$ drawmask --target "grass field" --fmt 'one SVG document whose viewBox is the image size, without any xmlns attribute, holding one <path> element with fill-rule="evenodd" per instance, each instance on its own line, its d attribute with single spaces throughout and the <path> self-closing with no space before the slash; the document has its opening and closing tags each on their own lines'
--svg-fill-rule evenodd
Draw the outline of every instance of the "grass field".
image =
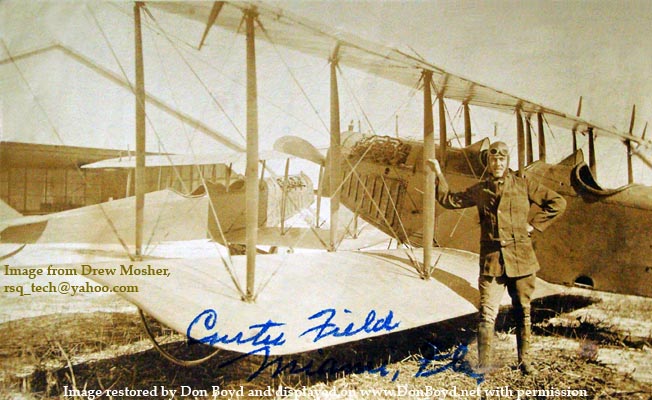
<svg viewBox="0 0 652 400">
<path fill-rule="evenodd" d="M 582 289 L 569 289 L 562 295 L 537 301 L 533 313 L 535 337 L 532 345 L 534 362 L 539 372 L 536 377 L 522 376 L 516 368 L 515 337 L 509 310 L 500 313 L 495 339 L 494 369 L 482 377 L 475 375 L 476 352 L 474 315 L 409 331 L 303 354 L 278 358 L 250 357 L 234 361 L 240 354 L 223 351 L 203 365 L 187 368 L 174 365 L 153 349 L 136 310 L 116 297 L 108 296 L 68 304 L 63 312 L 39 314 L 32 310 L 43 300 L 43 310 L 56 311 L 52 298 L 45 296 L 30 304 L 31 310 L 25 318 L 8 320 L 0 325 L 0 398 L 92 398 L 96 390 L 155 390 L 156 398 L 213 398 L 214 387 L 219 398 L 244 396 L 275 398 L 480 398 L 542 398 L 649 399 L 652 394 L 652 299 L 595 292 Z M 165 349 L 181 357 L 199 357 L 212 352 L 206 346 L 187 343 L 183 337 L 151 321 L 154 333 Z M 13 303 L 23 299 L 1 298 L 4 312 Z M 146 397 L 126 395 L 133 392 L 116 393 L 112 398 Z"/>
</svg>

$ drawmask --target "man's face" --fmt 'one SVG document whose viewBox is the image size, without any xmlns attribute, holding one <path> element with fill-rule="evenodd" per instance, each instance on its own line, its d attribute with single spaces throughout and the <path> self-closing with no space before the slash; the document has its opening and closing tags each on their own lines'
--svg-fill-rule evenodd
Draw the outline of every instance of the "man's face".
<svg viewBox="0 0 652 400">
<path fill-rule="evenodd" d="M 508 160 L 506 156 L 498 155 L 489 155 L 488 159 L 489 161 L 489 171 L 495 178 L 499 178 L 503 177 L 506 171 L 508 166 L 507 167 Z"/>
</svg>

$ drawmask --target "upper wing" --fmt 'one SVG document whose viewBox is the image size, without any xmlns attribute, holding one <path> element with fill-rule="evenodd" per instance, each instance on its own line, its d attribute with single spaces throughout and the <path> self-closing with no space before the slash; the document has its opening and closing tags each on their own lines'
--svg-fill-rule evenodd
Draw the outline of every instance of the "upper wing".
<svg viewBox="0 0 652 400">
<path fill-rule="evenodd" d="M 525 114 L 540 113 L 545 115 L 549 123 L 563 128 L 584 131 L 591 127 L 598 134 L 612 136 L 622 140 L 630 140 L 652 148 L 652 141 L 607 128 L 504 92 L 449 72 L 421 58 L 406 54 L 397 49 L 362 39 L 354 35 L 339 31 L 325 25 L 295 15 L 285 10 L 260 2 L 225 2 L 213 24 L 235 32 L 241 31 L 242 10 L 255 8 L 258 20 L 264 29 L 256 38 L 270 41 L 311 55 L 327 59 L 337 57 L 339 63 L 355 68 L 413 88 L 421 78 L 423 70 L 431 71 L 437 88 L 446 98 L 501 111 L 512 111 L 519 107 Z M 207 24 L 213 2 L 152 2 L 150 6 Z"/>
</svg>

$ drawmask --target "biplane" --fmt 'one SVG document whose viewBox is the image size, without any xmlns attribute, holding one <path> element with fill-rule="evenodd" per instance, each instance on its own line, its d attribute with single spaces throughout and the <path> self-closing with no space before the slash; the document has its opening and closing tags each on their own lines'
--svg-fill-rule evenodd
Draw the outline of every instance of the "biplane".
<svg viewBox="0 0 652 400">
<path fill-rule="evenodd" d="M 214 29 L 221 29 L 245 37 L 246 57 L 246 163 L 243 183 L 231 192 L 231 185 L 212 186 L 206 182 L 196 193 L 209 208 L 227 209 L 235 203 L 244 204 L 244 218 L 205 211 L 198 217 L 199 224 L 210 224 L 213 237 L 225 237 L 222 217 L 244 229 L 245 255 L 156 260 L 126 260 L 92 264 L 99 270 L 123 271 L 125 263 L 144 270 L 155 264 L 170 271 L 169 276 L 150 276 L 118 273 L 87 276 L 102 285 L 128 284 L 138 286 L 140 291 L 121 295 L 158 320 L 193 339 L 213 346 L 248 354 L 280 355 L 301 352 L 404 330 L 476 312 L 479 295 L 477 289 L 477 256 L 472 251 L 476 245 L 477 219 L 471 212 L 445 214 L 435 206 L 434 172 L 424 167 L 427 159 L 438 158 L 454 184 L 463 186 L 483 177 L 484 167 L 482 152 L 488 142 L 471 143 L 471 126 L 466 124 L 466 148 L 451 148 L 447 137 L 444 101 L 461 101 L 468 116 L 472 105 L 515 114 L 519 173 L 535 175 L 573 199 L 569 220 L 554 240 L 549 236 L 537 243 L 549 255 L 574 242 L 573 224 L 592 206 L 591 214 L 607 208 L 629 226 L 621 234 L 635 236 L 638 263 L 649 262 L 649 235 L 640 235 L 646 228 L 636 228 L 650 211 L 649 187 L 634 186 L 612 193 L 601 189 L 583 163 L 545 164 L 544 122 L 588 137 L 605 136 L 622 142 L 643 160 L 652 143 L 646 138 L 604 127 L 447 72 L 422 58 L 347 34 L 260 2 L 212 2 L 136 2 L 131 10 L 120 9 L 123 17 L 133 18 L 135 43 L 135 83 L 131 87 L 135 96 L 136 120 L 135 197 L 123 200 L 132 202 L 135 254 L 140 254 L 148 200 L 142 188 L 143 171 L 147 166 L 145 150 L 148 97 L 143 74 L 142 40 L 143 18 L 153 33 L 175 41 L 153 15 L 175 15 L 204 31 L 193 51 L 200 51 Z M 259 163 L 258 74 L 264 67 L 256 65 L 256 45 L 260 40 L 329 61 L 329 77 L 322 83 L 329 88 L 330 145 L 326 156 L 301 138 L 285 137 L 276 142 L 275 150 L 315 162 L 324 173 L 317 183 L 318 194 L 330 197 L 328 252 L 308 256 L 302 253 L 257 255 L 258 236 L 261 225 L 261 195 L 267 187 L 261 184 Z M 411 141 L 341 130 L 338 73 L 344 65 L 423 92 L 423 141 Z M 355 214 L 397 240 L 397 249 L 366 251 L 338 251 L 341 203 Z M 564 274 L 564 261 L 557 258 L 548 277 L 554 281 L 588 283 L 589 278 L 596 288 L 637 292 L 643 288 L 632 283 L 617 287 L 606 286 L 618 258 L 606 273 L 582 255 L 594 249 L 580 249 Z M 288 174 L 276 180 L 282 190 L 280 214 L 291 215 L 310 202 L 302 189 L 291 211 Z M 539 161 L 526 165 L 533 152 L 525 150 L 530 126 L 528 116 L 536 117 L 539 125 Z M 560 290 L 540 279 L 535 296 L 544 296 Z M 439 107 L 439 145 L 435 143 L 433 96 Z M 649 273 L 650 265 L 624 263 L 636 269 L 639 282 Z M 61 268 L 80 270 L 80 264 L 60 264 Z M 42 219 L 30 225 L 45 232 Z M 544 269 L 552 262 L 543 256 Z M 406 292 L 417 294 L 406 300 Z M 226 203 L 215 201 L 225 195 Z M 104 167 L 117 167 L 109 161 Z"/>
</svg>

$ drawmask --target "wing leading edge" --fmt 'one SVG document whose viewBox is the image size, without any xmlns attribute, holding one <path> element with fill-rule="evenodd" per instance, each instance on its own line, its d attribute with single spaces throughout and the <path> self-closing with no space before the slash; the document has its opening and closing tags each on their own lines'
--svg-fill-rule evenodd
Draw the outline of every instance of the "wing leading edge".
<svg viewBox="0 0 652 400">
<path fill-rule="evenodd" d="M 226 2 L 214 24 L 233 32 L 239 32 L 243 10 L 254 9 L 264 29 L 257 37 L 310 55 L 326 59 L 332 57 L 333 48 L 338 48 L 337 57 L 339 63 L 412 88 L 421 78 L 423 71 L 431 71 L 436 88 L 446 98 L 504 112 L 509 112 L 519 109 L 526 114 L 543 113 L 550 124 L 566 129 L 582 132 L 591 128 L 596 134 L 614 137 L 622 141 L 629 140 L 652 149 L 652 141 L 598 125 L 575 116 L 558 111 L 446 71 L 424 59 L 407 54 L 397 49 L 369 41 L 293 14 L 285 10 L 260 2 Z M 179 15 L 205 24 L 209 19 L 212 3 L 208 2 L 153 2 L 152 6 L 167 12 Z"/>
</svg>

